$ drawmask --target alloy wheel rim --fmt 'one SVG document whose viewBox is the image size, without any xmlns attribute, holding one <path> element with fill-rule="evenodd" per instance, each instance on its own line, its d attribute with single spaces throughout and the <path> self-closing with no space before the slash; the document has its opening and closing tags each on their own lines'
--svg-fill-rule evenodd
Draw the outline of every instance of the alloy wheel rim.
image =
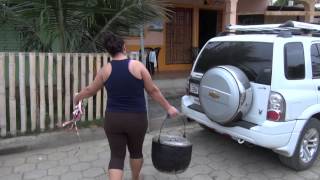
<svg viewBox="0 0 320 180">
<path fill-rule="evenodd" d="M 319 133 L 316 128 L 312 128 L 308 130 L 303 137 L 301 144 L 300 151 L 300 160 L 304 163 L 309 163 L 314 157 L 317 151 L 319 143 Z"/>
</svg>

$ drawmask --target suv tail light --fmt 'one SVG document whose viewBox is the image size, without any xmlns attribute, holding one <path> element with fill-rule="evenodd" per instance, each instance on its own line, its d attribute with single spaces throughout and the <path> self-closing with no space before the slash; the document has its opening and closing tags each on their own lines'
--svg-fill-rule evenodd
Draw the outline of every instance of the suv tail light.
<svg viewBox="0 0 320 180">
<path fill-rule="evenodd" d="M 268 105 L 267 116 L 267 120 L 279 122 L 280 121 L 284 121 L 285 119 L 285 114 L 286 104 L 284 99 L 282 95 L 278 93 L 274 92 L 271 92 L 269 98 Z"/>
</svg>

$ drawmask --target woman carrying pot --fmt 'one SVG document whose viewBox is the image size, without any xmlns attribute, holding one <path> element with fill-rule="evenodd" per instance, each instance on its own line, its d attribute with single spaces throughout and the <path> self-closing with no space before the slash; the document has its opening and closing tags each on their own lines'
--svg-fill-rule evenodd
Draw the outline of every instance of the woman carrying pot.
<svg viewBox="0 0 320 180">
<path fill-rule="evenodd" d="M 174 117 L 178 115 L 178 110 L 169 103 L 164 97 L 157 86 L 153 82 L 151 77 L 148 71 L 143 64 L 138 61 L 128 59 L 125 53 L 126 49 L 124 44 L 124 40 L 117 36 L 112 34 L 106 34 L 104 38 L 104 47 L 112 57 L 112 61 L 102 67 L 91 84 L 74 97 L 74 103 L 77 104 L 80 100 L 94 96 L 104 85 L 107 91 L 108 95 L 104 129 L 108 139 L 111 152 L 111 158 L 109 163 L 108 172 L 110 180 L 121 180 L 123 176 L 123 169 L 127 146 L 130 154 L 130 164 L 132 172 L 132 180 L 139 180 L 140 173 L 143 163 L 143 157 L 142 150 L 145 134 L 148 126 L 145 101 L 144 90 L 165 109 L 170 116 Z"/>
</svg>

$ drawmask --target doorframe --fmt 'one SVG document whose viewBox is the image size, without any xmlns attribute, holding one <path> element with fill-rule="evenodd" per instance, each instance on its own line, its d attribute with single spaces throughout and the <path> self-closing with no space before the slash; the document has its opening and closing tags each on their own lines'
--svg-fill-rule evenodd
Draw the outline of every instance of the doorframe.
<svg viewBox="0 0 320 180">
<path fill-rule="evenodd" d="M 176 4 L 172 7 L 175 8 L 188 8 L 192 9 L 193 13 L 192 18 L 193 22 L 192 31 L 192 47 L 194 47 L 198 48 L 199 46 L 199 10 L 202 9 L 211 10 L 215 10 L 221 13 L 222 18 L 221 25 L 222 26 L 221 30 L 223 30 L 224 20 L 223 15 L 225 15 L 225 6 L 209 6 L 201 5 L 197 6 L 188 4 Z M 174 64 L 168 65 L 164 62 L 166 62 L 165 57 L 166 59 L 166 35 L 167 31 L 166 22 L 164 22 L 163 39 L 163 53 L 164 59 L 160 61 L 159 62 L 159 71 L 187 71 L 191 70 L 192 66 L 192 64 Z"/>
<path fill-rule="evenodd" d="M 216 27 L 215 32 L 216 30 L 216 37 L 221 31 L 222 33 L 224 29 L 222 23 L 223 25 L 223 11 L 212 9 L 199 9 L 198 16 L 198 23 L 197 42 L 198 42 L 196 47 L 199 47 L 200 43 L 200 24 L 201 26 L 200 21 L 200 12 L 201 10 L 208 11 L 214 11 L 216 14 Z"/>
<path fill-rule="evenodd" d="M 217 25 L 217 33 L 220 29 L 220 31 L 223 31 L 223 17 L 225 9 L 221 8 L 211 7 L 203 6 L 199 6 L 201 7 L 193 7 L 193 40 L 193 44 L 192 42 L 193 47 L 199 47 L 199 30 L 200 26 L 199 22 L 200 14 L 200 10 L 208 10 L 217 11 L 217 18 L 218 18 L 220 13 L 221 19 L 220 20 L 218 19 L 217 22 L 218 24 L 219 20 L 221 23 L 221 25 L 219 26 Z"/>
</svg>

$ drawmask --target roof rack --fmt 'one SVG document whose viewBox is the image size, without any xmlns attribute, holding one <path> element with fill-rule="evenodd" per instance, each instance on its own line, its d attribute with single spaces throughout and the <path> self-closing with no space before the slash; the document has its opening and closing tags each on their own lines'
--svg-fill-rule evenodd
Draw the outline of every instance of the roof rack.
<svg viewBox="0 0 320 180">
<path fill-rule="evenodd" d="M 302 29 L 307 30 L 316 31 L 320 31 L 320 25 L 316 24 L 307 23 L 295 21 L 287 21 L 287 22 L 281 25 L 280 27 L 289 27 Z"/>
<path fill-rule="evenodd" d="M 227 32 L 223 34 L 231 33 L 240 34 L 279 34 L 279 36 L 285 35 L 283 36 L 288 37 L 288 32 L 292 35 L 307 35 L 312 34 L 319 36 L 320 30 L 320 25 L 301 22 L 293 21 L 288 21 L 282 24 L 274 24 L 254 25 L 230 25 L 226 27 Z"/>
</svg>

